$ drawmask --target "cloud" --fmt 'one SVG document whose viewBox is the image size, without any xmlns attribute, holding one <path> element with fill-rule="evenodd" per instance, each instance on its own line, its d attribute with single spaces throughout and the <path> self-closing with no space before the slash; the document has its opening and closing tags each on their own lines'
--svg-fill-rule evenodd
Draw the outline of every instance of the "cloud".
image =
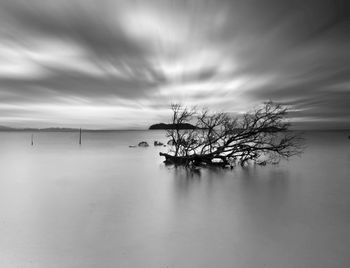
<svg viewBox="0 0 350 268">
<path fill-rule="evenodd" d="M 292 1 L 269 0 L 265 1 L 255 0 L 181 0 L 177 1 L 159 0 L 142 1 L 82 0 L 39 1 L 1 0 L 0 8 L 0 123 L 10 125 L 79 125 L 83 119 L 90 127 L 146 127 L 150 121 L 164 120 L 168 114 L 165 108 L 169 103 L 178 101 L 188 105 L 201 105 L 230 112 L 240 112 L 269 99 L 288 104 L 293 111 L 290 116 L 296 121 L 311 122 L 326 127 L 331 118 L 337 127 L 350 127 L 345 120 L 350 115 L 349 98 L 350 57 L 347 50 L 350 44 L 348 32 L 350 28 L 350 3 L 344 0 Z"/>
</svg>

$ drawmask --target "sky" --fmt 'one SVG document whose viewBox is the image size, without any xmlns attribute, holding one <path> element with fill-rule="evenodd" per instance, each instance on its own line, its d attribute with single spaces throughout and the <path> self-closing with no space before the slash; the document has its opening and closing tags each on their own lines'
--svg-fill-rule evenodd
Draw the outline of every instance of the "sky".
<svg viewBox="0 0 350 268">
<path fill-rule="evenodd" d="M 284 104 L 290 109 L 289 120 L 298 128 L 350 128 L 350 2 L 346 0 L 166 0 L 138 1 L 134 0 L 0 0 L 0 125 L 15 127 L 79 127 L 95 129 L 143 129 L 154 123 L 169 121 L 171 102 L 191 106 L 206 107 L 212 110 L 240 114 L 263 102 L 270 100 Z"/>
</svg>

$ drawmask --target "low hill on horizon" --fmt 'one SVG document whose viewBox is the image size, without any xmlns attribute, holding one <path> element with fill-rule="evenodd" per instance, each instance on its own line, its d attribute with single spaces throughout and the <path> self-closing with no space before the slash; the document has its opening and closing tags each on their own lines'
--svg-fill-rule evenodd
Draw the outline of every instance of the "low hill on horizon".
<svg viewBox="0 0 350 268">
<path fill-rule="evenodd" d="M 187 123 L 178 124 L 174 124 L 158 123 L 159 124 L 154 124 L 149 127 L 150 130 L 158 130 L 175 129 L 196 129 L 197 127 L 191 124 Z"/>
</svg>

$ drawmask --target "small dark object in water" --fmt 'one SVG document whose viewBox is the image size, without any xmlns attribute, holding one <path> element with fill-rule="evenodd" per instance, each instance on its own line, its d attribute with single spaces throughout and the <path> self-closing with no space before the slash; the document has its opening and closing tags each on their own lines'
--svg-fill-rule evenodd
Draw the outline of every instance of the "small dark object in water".
<svg viewBox="0 0 350 268">
<path fill-rule="evenodd" d="M 266 166 L 267 162 L 265 161 L 260 161 L 262 162 L 258 162 L 257 164 L 262 166 Z"/>
<path fill-rule="evenodd" d="M 148 147 L 149 145 L 147 142 L 143 141 L 139 143 L 138 146 L 141 147 Z"/>
<path fill-rule="evenodd" d="M 154 141 L 154 146 L 163 146 L 164 144 L 163 143 L 158 141 Z"/>
<path fill-rule="evenodd" d="M 136 145 L 129 145 L 129 148 L 136 148 Z"/>
</svg>

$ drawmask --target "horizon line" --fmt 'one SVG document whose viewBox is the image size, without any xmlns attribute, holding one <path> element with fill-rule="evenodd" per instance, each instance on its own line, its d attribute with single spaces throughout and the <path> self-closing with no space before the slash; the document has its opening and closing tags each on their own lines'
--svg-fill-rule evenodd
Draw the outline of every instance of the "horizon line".
<svg viewBox="0 0 350 268">
<path fill-rule="evenodd" d="M 11 127 L 0 125 L 0 132 L 22 131 L 38 131 L 59 132 L 66 132 L 79 131 L 80 129 L 84 131 L 98 132 L 109 131 L 141 131 L 152 130 L 150 131 L 157 130 L 167 130 L 165 129 L 158 129 L 140 128 L 125 128 L 119 129 L 107 128 L 95 129 L 91 128 L 73 127 L 46 127 L 42 128 L 22 127 Z M 293 128 L 293 127 L 289 130 L 296 131 L 350 131 L 350 128 L 297 128 Z"/>
</svg>

